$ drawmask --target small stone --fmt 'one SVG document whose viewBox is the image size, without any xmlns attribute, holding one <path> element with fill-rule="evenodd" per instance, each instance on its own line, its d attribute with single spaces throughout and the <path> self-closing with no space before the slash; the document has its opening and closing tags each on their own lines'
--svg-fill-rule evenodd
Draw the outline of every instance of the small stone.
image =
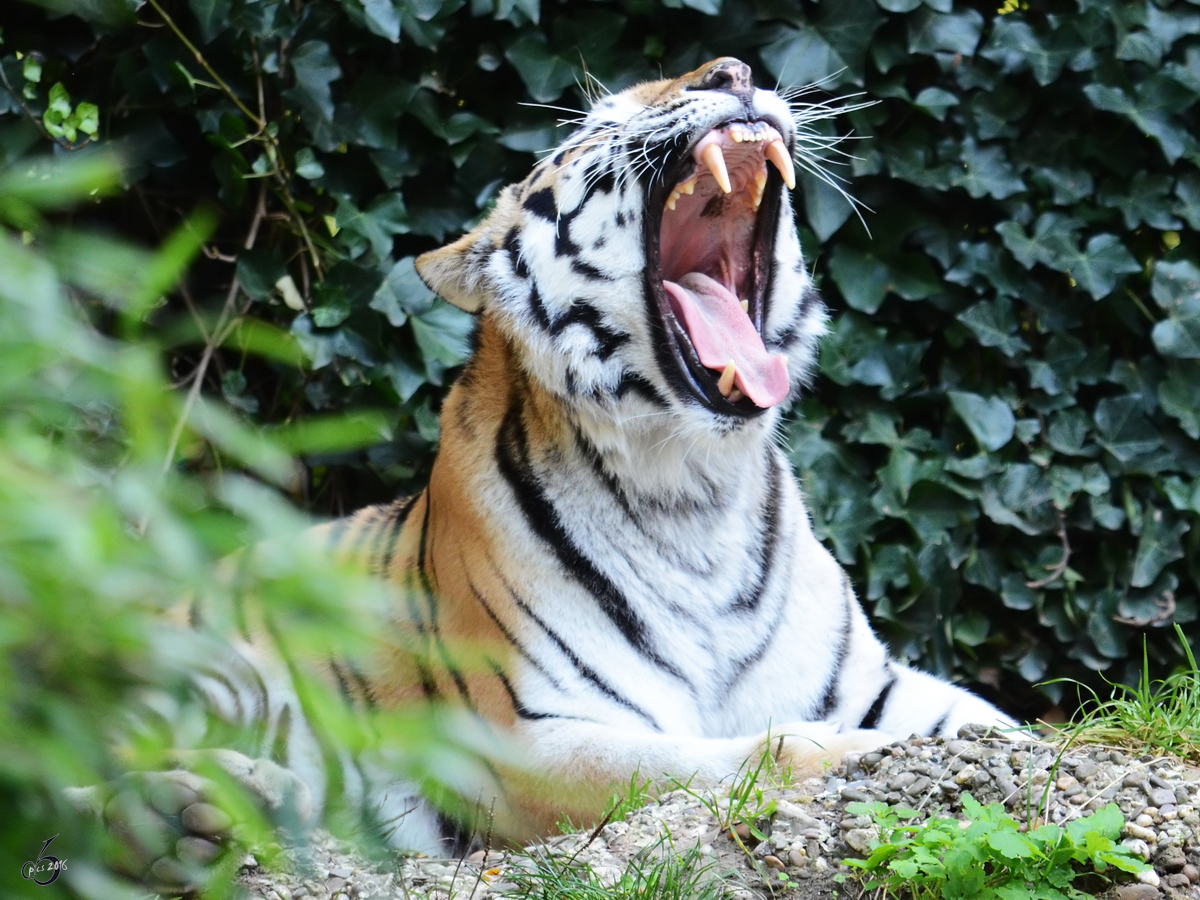
<svg viewBox="0 0 1200 900">
<path fill-rule="evenodd" d="M 914 781 L 904 789 L 904 793 L 910 796 L 916 796 L 926 792 L 932 783 L 930 778 L 926 776 L 921 776 Z"/>
<path fill-rule="evenodd" d="M 232 818 L 220 808 L 204 802 L 197 802 L 184 809 L 181 814 L 181 820 L 184 827 L 193 832 L 203 835 L 215 835 L 225 831 L 232 825 Z"/>
<path fill-rule="evenodd" d="M 182 860 L 203 866 L 208 864 L 220 854 L 221 848 L 219 844 L 213 842 L 197 836 L 184 836 L 176 842 L 175 851 L 177 856 Z"/>
<path fill-rule="evenodd" d="M 1148 795 L 1153 805 L 1159 807 L 1169 804 L 1173 804 L 1176 800 L 1175 791 L 1165 788 L 1153 789 Z"/>
<path fill-rule="evenodd" d="M 1149 828 L 1155 824 L 1154 818 L 1148 814 L 1144 813 L 1137 816 L 1134 821 L 1137 825 L 1145 828 Z"/>
<path fill-rule="evenodd" d="M 1080 793 L 1069 797 L 1068 802 L 1072 805 L 1081 807 L 1085 805 L 1090 801 L 1086 794 Z"/>
<path fill-rule="evenodd" d="M 1069 775 L 1061 775 L 1056 782 L 1056 786 L 1059 790 L 1064 791 L 1078 784 L 1076 777 Z"/>
<path fill-rule="evenodd" d="M 1122 781 L 1122 785 L 1126 787 L 1140 787 L 1145 781 L 1143 774 L 1138 771 L 1134 771 L 1125 775 Z"/>
<path fill-rule="evenodd" d="M 1142 840 L 1148 843 L 1157 843 L 1157 836 L 1153 829 L 1142 826 L 1134 822 L 1125 824 L 1124 831 L 1134 838 Z"/>
<path fill-rule="evenodd" d="M 181 811 L 199 800 L 199 794 L 191 788 L 177 781 L 164 779 L 155 781 L 150 784 L 148 796 L 151 805 L 162 814 L 171 816 L 178 815 Z"/>
<path fill-rule="evenodd" d="M 1182 874 L 1186 875 L 1192 884 L 1200 883 L 1200 869 L 1190 863 L 1189 863 L 1183 867 Z"/>
<path fill-rule="evenodd" d="M 873 799 L 871 795 L 860 789 L 851 787 L 843 787 L 839 795 L 846 800 L 860 802 L 869 802 Z"/>
<path fill-rule="evenodd" d="M 1187 876 L 1181 873 L 1169 874 L 1163 879 L 1163 883 L 1168 887 L 1178 889 L 1190 887 L 1191 883 Z"/>
<path fill-rule="evenodd" d="M 873 829 L 852 829 L 844 834 L 844 839 L 849 846 L 860 854 L 866 854 L 870 852 L 872 848 L 872 842 L 878 838 L 878 833 Z"/>
<path fill-rule="evenodd" d="M 1191 798 L 1186 787 L 1181 786 L 1177 786 L 1174 791 L 1176 803 L 1180 805 L 1188 804 L 1191 802 Z"/>
<path fill-rule="evenodd" d="M 1082 785 L 1076 782 L 1065 788 L 1063 794 L 1069 799 L 1074 797 L 1083 793 L 1085 789 Z"/>
<path fill-rule="evenodd" d="M 959 785 L 965 784 L 973 778 L 977 772 L 976 768 L 972 765 L 968 764 L 958 772 L 954 779 L 955 783 Z"/>
<path fill-rule="evenodd" d="M 163 857 L 155 862 L 150 868 L 149 873 L 150 880 L 157 885 L 164 886 L 186 886 L 189 882 L 188 874 L 184 866 L 176 859 L 169 857 Z"/>
<path fill-rule="evenodd" d="M 1188 863 L 1187 858 L 1182 848 L 1176 845 L 1170 845 L 1164 847 L 1156 857 L 1155 862 L 1157 866 L 1169 872 L 1180 872 Z"/>
<path fill-rule="evenodd" d="M 353 873 L 353 869 L 346 867 L 330 867 L 329 872 L 330 876 L 344 879 L 348 879 Z"/>
<path fill-rule="evenodd" d="M 780 859 L 773 855 L 768 855 L 764 857 L 764 863 L 769 867 L 781 871 L 785 870 L 786 866 Z"/>
<path fill-rule="evenodd" d="M 1109 760 L 1116 765 L 1125 765 L 1128 761 L 1128 757 L 1122 752 L 1117 750 L 1109 751 Z"/>
<path fill-rule="evenodd" d="M 1152 869 L 1137 873 L 1136 878 L 1141 883 L 1158 888 L 1161 880 L 1157 872 Z"/>
<path fill-rule="evenodd" d="M 744 842 L 750 839 L 752 835 L 752 833 L 748 824 L 741 822 L 737 822 L 732 829 L 734 835 L 739 838 Z"/>
<path fill-rule="evenodd" d="M 807 861 L 807 857 L 804 851 L 800 849 L 789 851 L 788 860 L 791 866 L 799 868 L 804 866 Z"/>
<path fill-rule="evenodd" d="M 1173 821 L 1178 816 L 1177 807 L 1171 804 L 1167 804 L 1160 808 L 1159 813 L 1159 818 L 1165 822 Z"/>
<path fill-rule="evenodd" d="M 1099 766 L 1094 762 L 1090 760 L 1084 760 L 1075 766 L 1074 773 L 1076 779 L 1083 781 L 1095 774 L 1099 771 Z"/>
<path fill-rule="evenodd" d="M 864 768 L 873 769 L 877 767 L 883 759 L 883 755 L 876 751 L 865 754 L 861 759 L 860 763 Z"/>
<path fill-rule="evenodd" d="M 1120 885 L 1115 892 L 1116 900 L 1156 900 L 1161 896 L 1161 892 L 1154 886 L 1146 884 L 1135 883 Z"/>
<path fill-rule="evenodd" d="M 341 890 L 345 885 L 347 880 L 337 877 L 331 877 L 326 880 L 326 887 L 331 893 L 335 893 Z"/>
</svg>

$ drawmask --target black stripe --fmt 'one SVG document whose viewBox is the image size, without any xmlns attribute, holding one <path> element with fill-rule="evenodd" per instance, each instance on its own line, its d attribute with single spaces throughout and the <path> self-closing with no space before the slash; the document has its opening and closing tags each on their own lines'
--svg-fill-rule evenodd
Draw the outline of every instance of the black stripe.
<svg viewBox="0 0 1200 900">
<path fill-rule="evenodd" d="M 530 194 L 524 201 L 523 206 L 526 211 L 552 222 L 557 219 L 558 213 L 552 188 L 547 187 Z"/>
<path fill-rule="evenodd" d="M 633 647 L 647 659 L 691 688 L 682 671 L 660 655 L 650 643 L 643 623 L 614 583 L 596 568 L 594 564 L 570 538 L 553 504 L 545 495 L 528 465 L 527 439 L 521 419 L 519 400 L 514 399 L 501 427 L 495 453 L 499 471 L 508 483 L 524 515 L 530 530 L 550 546 L 567 573 L 595 598 L 600 608 Z"/>
<path fill-rule="evenodd" d="M 551 324 L 548 314 L 542 301 L 536 283 L 531 283 L 529 299 L 530 309 L 538 325 L 545 330 L 550 330 Z"/>
<path fill-rule="evenodd" d="M 358 688 L 363 701 L 368 709 L 375 710 L 377 706 L 371 685 L 365 675 L 356 667 L 352 663 L 348 663 L 347 666 L 350 676 L 354 681 Z"/>
<path fill-rule="evenodd" d="M 833 667 L 820 700 L 811 716 L 812 720 L 819 721 L 827 719 L 837 705 L 836 701 L 842 668 L 848 654 L 852 622 L 852 613 L 847 602 L 845 610 L 845 617 L 839 638 L 838 646 Z"/>
<path fill-rule="evenodd" d="M 669 404 L 667 400 L 650 382 L 640 375 L 632 372 L 625 372 L 621 376 L 614 391 L 615 396 L 620 399 L 629 394 L 633 394 L 638 396 L 652 404 L 661 408 L 666 408 Z"/>
<path fill-rule="evenodd" d="M 737 597 L 732 607 L 733 611 L 740 613 L 756 611 L 761 603 L 764 592 L 769 583 L 779 539 L 781 479 L 779 466 L 774 455 L 775 451 L 773 445 L 768 447 L 767 457 L 768 477 L 766 493 L 759 516 L 762 524 L 759 532 L 763 541 L 759 573 L 753 585 Z"/>
<path fill-rule="evenodd" d="M 503 243 L 503 247 L 509 257 L 514 274 L 521 279 L 526 279 L 529 275 L 529 269 L 521 254 L 521 250 L 519 242 L 519 230 L 516 226 L 507 233 Z"/>
<path fill-rule="evenodd" d="M 572 262 L 572 270 L 577 274 L 596 280 L 608 282 L 614 280 L 611 276 L 591 264 L 575 258 Z"/>
<path fill-rule="evenodd" d="M 423 494 L 419 493 L 403 501 L 397 501 L 393 508 L 392 528 L 386 532 L 386 543 L 383 550 L 383 556 L 380 562 L 380 573 L 386 574 L 392 563 L 399 541 L 399 536 L 412 510 Z"/>
<path fill-rule="evenodd" d="M 353 706 L 355 699 L 350 684 L 338 662 L 331 659 L 328 664 L 336 679 L 339 691 L 343 699 L 349 706 Z"/>
<path fill-rule="evenodd" d="M 551 628 L 526 604 L 509 584 L 493 561 L 489 560 L 516 606 L 534 622 L 556 645 L 572 665 L 581 677 L 593 684 L 598 690 L 614 702 L 636 714 L 648 723 L 654 731 L 661 732 L 661 728 L 651 715 L 618 692 L 590 667 L 583 662 L 557 633 Z"/>
<path fill-rule="evenodd" d="M 506 640 L 527 663 L 553 684 L 556 689 L 563 691 L 562 686 L 528 651 L 508 628 L 504 625 L 495 612 L 472 582 L 469 575 L 465 575 L 469 589 Z"/>
<path fill-rule="evenodd" d="M 859 729 L 872 729 L 876 728 L 884 712 L 890 693 L 897 680 L 894 674 L 881 690 L 859 724 Z"/>
<path fill-rule="evenodd" d="M 427 571 L 426 562 L 430 555 L 428 551 L 429 528 L 431 508 L 431 499 L 426 491 L 426 508 L 422 523 L 419 542 L 417 571 L 420 587 L 425 597 L 430 617 L 429 629 L 441 660 L 451 677 L 460 695 L 468 708 L 474 711 L 474 706 L 470 696 L 466 682 L 460 670 L 454 665 L 449 652 L 441 637 L 438 622 L 438 600 Z"/>
<path fill-rule="evenodd" d="M 519 718 L 527 720 L 541 720 L 561 717 L 550 714 L 532 711 L 525 706 L 517 696 L 511 683 L 500 665 L 489 658 L 488 662 L 494 673 L 501 683 L 509 697 L 514 710 Z"/>
<path fill-rule="evenodd" d="M 244 708 L 238 690 L 231 679 L 224 674 L 209 668 L 202 668 L 196 673 L 200 676 L 210 678 L 223 686 L 231 696 L 233 701 L 238 724 L 244 724 L 247 720 Z"/>
<path fill-rule="evenodd" d="M 591 468 L 597 479 L 636 525 L 641 529 L 641 522 L 634 514 L 624 491 L 615 476 L 608 472 L 604 465 L 602 457 L 599 451 L 589 439 L 580 430 L 578 424 L 574 424 L 573 428 L 575 441 L 581 452 Z"/>
<path fill-rule="evenodd" d="M 949 711 L 941 717 L 933 726 L 929 732 L 929 736 L 938 736 L 944 728 L 949 718 Z"/>
<path fill-rule="evenodd" d="M 569 311 L 548 325 L 551 335 L 557 336 L 570 325 L 582 325 L 588 329 L 598 344 L 597 355 L 605 361 L 631 337 L 628 333 L 613 330 L 604 323 L 599 311 L 582 300 L 577 299 L 573 302 Z"/>
<path fill-rule="evenodd" d="M 290 705 L 285 703 L 281 710 L 277 721 L 276 730 L 270 753 L 270 759 L 278 764 L 287 766 L 292 724 Z"/>
</svg>

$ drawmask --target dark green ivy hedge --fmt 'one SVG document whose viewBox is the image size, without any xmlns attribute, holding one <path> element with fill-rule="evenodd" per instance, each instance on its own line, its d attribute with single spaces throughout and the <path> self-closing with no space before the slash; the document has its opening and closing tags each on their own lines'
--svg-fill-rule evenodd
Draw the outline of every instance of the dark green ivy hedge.
<svg viewBox="0 0 1200 900">
<path fill-rule="evenodd" d="M 1037 714 L 1062 698 L 1063 685 L 1030 686 L 1057 677 L 1130 679 L 1140 666 L 1143 634 L 1159 673 L 1182 658 L 1168 624 L 1196 632 L 1200 489 L 1200 163 L 1195 106 L 1200 92 L 1200 5 L 1182 0 L 1008 0 L 1004 5 L 945 0 L 41 0 L 41 7 L 6 3 L 1 14 L 0 168 L 54 143 L 66 154 L 88 143 L 120 148 L 129 162 L 127 191 L 77 211 L 68 225 L 158 243 L 200 205 L 217 209 L 221 224 L 183 286 L 152 317 L 182 391 L 195 384 L 266 428 L 351 409 L 365 414 L 320 455 L 310 455 L 293 491 L 319 513 L 337 513 L 420 485 L 437 446 L 439 397 L 467 351 L 471 319 L 433 297 L 416 279 L 411 257 L 472 226 L 503 184 L 524 176 L 539 152 L 556 145 L 596 84 L 613 90 L 728 53 L 750 62 L 762 84 L 822 83 L 810 98 L 876 101 L 836 124 L 854 136 L 834 167 L 864 207 L 861 217 L 826 183 L 804 176 L 797 194 L 802 239 L 832 313 L 818 381 L 787 427 L 791 455 L 804 481 L 816 527 L 844 564 L 895 650 L 924 667 L 985 686 L 1015 713 Z M 120 278 L 107 271 L 73 276 L 85 307 L 103 329 L 122 302 Z M 213 446 L 184 444 L 180 462 L 199 472 L 226 464 Z M 281 352 L 280 332 L 299 352 Z"/>
</svg>

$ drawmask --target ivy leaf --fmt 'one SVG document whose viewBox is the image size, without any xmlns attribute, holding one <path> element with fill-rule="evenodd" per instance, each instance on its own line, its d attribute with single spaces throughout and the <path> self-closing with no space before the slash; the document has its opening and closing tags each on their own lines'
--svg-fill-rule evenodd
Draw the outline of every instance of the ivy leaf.
<svg viewBox="0 0 1200 900">
<path fill-rule="evenodd" d="M 1025 190 L 1025 185 L 1010 162 L 1005 148 L 998 146 L 979 147 L 973 138 L 969 137 L 962 144 L 959 168 L 952 170 L 952 185 L 964 187 L 973 199 L 989 196 L 999 200 Z"/>
<path fill-rule="evenodd" d="M 504 55 L 517 70 L 534 100 L 541 103 L 548 103 L 557 99 L 567 87 L 576 82 L 577 73 L 575 68 L 551 50 L 544 38 L 530 35 L 520 38 L 511 45 Z"/>
<path fill-rule="evenodd" d="M 327 43 L 320 41 L 310 40 L 297 47 L 291 55 L 291 65 L 295 79 L 295 86 L 284 93 L 285 98 L 298 105 L 315 142 L 322 150 L 331 151 L 336 145 L 332 129 L 334 106 L 330 84 L 341 77 L 342 72 Z"/>
<path fill-rule="evenodd" d="M 943 121 L 949 109 L 959 103 L 959 98 L 954 94 L 944 89 L 936 87 L 928 87 L 921 90 L 913 101 L 914 106 L 924 110 L 939 121 Z"/>
<path fill-rule="evenodd" d="M 1188 436 L 1195 440 L 1200 439 L 1200 373 L 1195 362 L 1173 366 L 1169 377 L 1159 384 L 1157 395 L 1160 405 L 1165 413 L 1178 421 L 1180 426 Z"/>
<path fill-rule="evenodd" d="M 462 364 L 470 354 L 470 337 L 477 323 L 475 317 L 439 299 L 435 301 L 429 310 L 419 315 L 413 315 L 410 321 L 416 341 L 432 378 L 437 383 L 441 383 L 441 375 L 444 370 Z"/>
<path fill-rule="evenodd" d="M 436 296 L 419 277 L 415 268 L 415 257 L 409 256 L 401 259 L 393 266 L 371 300 L 370 307 L 384 314 L 392 326 L 399 327 L 404 325 L 410 314 L 419 315 L 429 312 L 435 302 Z"/>
<path fill-rule="evenodd" d="M 1124 116 L 1134 123 L 1141 132 L 1155 138 L 1169 163 L 1174 164 L 1183 154 L 1188 145 L 1188 135 L 1186 129 L 1173 118 L 1171 106 L 1162 102 L 1162 85 L 1153 79 L 1148 79 L 1137 86 L 1135 97 L 1131 97 L 1119 87 L 1095 83 L 1085 85 L 1083 91 L 1095 108 Z"/>
<path fill-rule="evenodd" d="M 362 5 L 365 21 L 370 31 L 396 44 L 399 40 L 401 31 L 401 21 L 400 14 L 392 0 L 362 0 Z"/>
<path fill-rule="evenodd" d="M 823 243 L 836 233 L 852 214 L 853 208 L 843 194 L 826 181 L 809 172 L 802 170 L 797 175 L 803 195 L 806 216 L 818 239 Z"/>
<path fill-rule="evenodd" d="M 1180 228 L 1182 223 L 1172 215 L 1171 204 L 1167 198 L 1174 180 L 1168 175 L 1151 175 L 1145 171 L 1137 172 L 1127 189 L 1110 182 L 1102 189 L 1098 198 L 1103 206 L 1120 210 L 1127 229 L 1133 231 L 1142 222 L 1160 230 L 1171 230 Z"/>
<path fill-rule="evenodd" d="M 232 9 L 232 0 L 188 0 L 189 6 L 199 25 L 203 43 L 208 44 L 228 26 L 230 14 Z"/>
<path fill-rule="evenodd" d="M 1015 428 L 1015 417 L 1009 405 L 997 397 L 986 398 L 970 392 L 956 391 L 948 391 L 947 396 L 955 412 L 968 428 L 982 448 L 989 451 L 997 451 L 1012 439 Z"/>
<path fill-rule="evenodd" d="M 1106 233 L 1093 236 L 1088 241 L 1085 249 L 1081 250 L 1072 245 L 1056 244 L 1051 265 L 1060 271 L 1066 272 L 1098 301 L 1112 292 L 1122 275 L 1141 271 L 1141 266 L 1116 235 Z"/>
<path fill-rule="evenodd" d="M 1012 302 L 1007 297 L 1001 296 L 995 302 L 981 301 L 958 315 L 958 319 L 972 331 L 981 345 L 987 347 L 996 347 L 1008 357 L 1014 357 L 1017 353 L 1030 350 L 1029 345 L 1022 339 L 1015 335 L 1018 325 Z"/>
<path fill-rule="evenodd" d="M 1179 178 L 1175 188 L 1175 195 L 1178 201 L 1172 206 L 1172 211 L 1183 218 L 1193 230 L 1200 230 L 1200 173 L 1189 172 Z"/>
<path fill-rule="evenodd" d="M 928 9 L 921 10 L 909 19 L 908 28 L 909 52 L 916 54 L 933 54 L 940 51 L 969 57 L 973 55 L 983 31 L 984 17 L 977 11 L 969 8 L 957 13 L 941 14 Z"/>
<path fill-rule="evenodd" d="M 1152 452 L 1162 445 L 1161 436 L 1141 411 L 1141 401 L 1137 396 L 1126 395 L 1119 397 L 1101 399 L 1097 404 L 1094 416 L 1100 443 L 1115 457 L 1122 462 L 1128 462 L 1138 456 Z"/>
<path fill-rule="evenodd" d="M 1161 260 L 1156 264 L 1151 286 L 1151 293 L 1157 304 L 1168 314 L 1168 318 L 1157 323 L 1152 330 L 1152 338 L 1157 349 L 1163 356 L 1190 359 L 1200 358 L 1200 267 L 1187 259 L 1171 262 Z"/>
<path fill-rule="evenodd" d="M 924 341 L 887 343 L 873 349 L 855 364 L 850 371 L 851 376 L 860 384 L 879 386 L 884 399 L 894 399 L 920 381 L 922 377 L 919 365 L 930 342 Z"/>
<path fill-rule="evenodd" d="M 1191 527 L 1186 521 L 1177 520 L 1162 510 L 1148 504 L 1143 514 L 1142 531 L 1133 565 L 1130 583 L 1131 587 L 1146 587 L 1152 584 L 1166 565 L 1184 556 L 1180 539 Z"/>
</svg>

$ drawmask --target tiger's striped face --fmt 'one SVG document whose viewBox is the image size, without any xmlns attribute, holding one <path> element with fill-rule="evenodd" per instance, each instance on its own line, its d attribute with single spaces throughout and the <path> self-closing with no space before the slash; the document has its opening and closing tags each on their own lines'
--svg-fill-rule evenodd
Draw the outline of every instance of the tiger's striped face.
<svg viewBox="0 0 1200 900">
<path fill-rule="evenodd" d="M 554 395 L 591 415 L 614 415 L 626 422 L 653 412 L 689 430 L 729 433 L 757 420 L 767 427 L 773 410 L 792 395 L 810 371 L 824 317 L 801 257 L 789 193 L 795 182 L 793 160 L 797 136 L 791 106 L 775 92 L 754 88 L 748 66 L 724 57 L 675 80 L 645 83 L 598 101 L 570 138 L 523 182 L 505 189 L 487 220 L 459 242 L 419 258 L 417 267 L 430 286 L 465 310 L 484 310 L 519 349 L 524 369 Z"/>
</svg>

